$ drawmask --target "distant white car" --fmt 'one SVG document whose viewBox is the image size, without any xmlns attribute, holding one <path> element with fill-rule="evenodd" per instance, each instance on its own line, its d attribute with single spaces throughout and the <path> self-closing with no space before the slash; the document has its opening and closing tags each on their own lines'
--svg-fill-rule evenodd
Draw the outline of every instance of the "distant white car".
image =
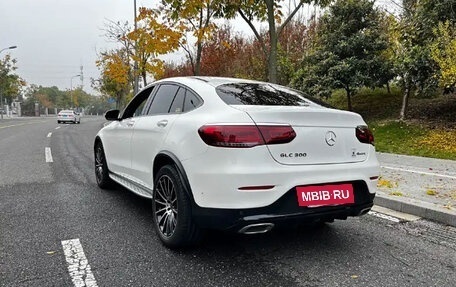
<svg viewBox="0 0 456 287">
<path fill-rule="evenodd" d="M 372 208 L 379 174 L 379 164 L 376 158 L 373 135 L 359 114 L 325 107 L 316 100 L 290 88 L 265 82 L 228 78 L 200 77 L 180 77 L 161 80 L 151 84 L 136 95 L 123 111 L 113 110 L 106 112 L 105 119 L 112 121 L 98 132 L 94 142 L 96 181 L 101 188 L 108 188 L 113 180 L 141 196 L 152 198 L 152 221 L 162 242 L 171 248 L 196 242 L 201 229 L 209 228 L 235 231 L 245 234 L 264 233 L 277 225 L 295 222 L 323 222 L 366 214 Z"/>
<path fill-rule="evenodd" d="M 78 113 L 71 110 L 63 110 L 59 112 L 57 116 L 57 123 L 62 123 L 69 122 L 76 123 L 80 124 L 81 119 L 81 115 Z"/>
</svg>

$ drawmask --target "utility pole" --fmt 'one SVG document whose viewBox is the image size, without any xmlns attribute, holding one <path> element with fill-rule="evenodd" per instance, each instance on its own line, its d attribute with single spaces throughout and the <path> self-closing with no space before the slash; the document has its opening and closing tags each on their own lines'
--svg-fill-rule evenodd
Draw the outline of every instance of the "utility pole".
<svg viewBox="0 0 456 287">
<path fill-rule="evenodd" d="M 81 65 L 80 68 L 80 75 L 81 89 L 82 91 L 84 84 L 84 80 L 83 69 L 83 65 Z"/>
<path fill-rule="evenodd" d="M 135 44 L 134 51 L 135 55 L 134 68 L 133 70 L 134 74 L 134 95 L 136 95 L 138 91 L 138 81 L 139 83 L 138 74 L 138 63 L 136 58 L 137 54 L 137 50 L 138 46 L 137 47 L 137 42 L 135 39 Z M 137 13 L 136 0 L 134 0 L 134 31 L 138 30 L 137 29 Z"/>
<path fill-rule="evenodd" d="M 2 121 L 3 119 L 3 114 L 4 110 L 3 112 L 4 107 L 3 100 L 3 95 L 1 89 L 0 91 L 0 100 L 1 106 L 0 104 L 1 113 L 0 111 L 1 117 Z"/>
<path fill-rule="evenodd" d="M 73 78 L 77 77 L 81 77 L 83 75 L 79 74 L 78 75 L 72 76 L 70 79 L 70 89 L 71 103 L 71 107 L 73 110 L 74 106 L 73 93 L 73 83 L 72 85 Z"/>
</svg>

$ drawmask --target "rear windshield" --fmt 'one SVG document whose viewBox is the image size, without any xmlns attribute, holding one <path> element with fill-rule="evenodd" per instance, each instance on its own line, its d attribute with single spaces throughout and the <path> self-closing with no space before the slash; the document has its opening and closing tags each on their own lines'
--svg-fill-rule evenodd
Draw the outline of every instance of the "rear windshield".
<svg viewBox="0 0 456 287">
<path fill-rule="evenodd" d="M 292 89 L 281 86 L 264 83 L 229 83 L 231 84 L 226 84 L 216 87 L 216 91 L 220 98 L 228 105 L 255 105 L 278 106 L 305 106 L 316 105 L 327 106 L 327 105 L 318 100 L 312 98 Z"/>
</svg>

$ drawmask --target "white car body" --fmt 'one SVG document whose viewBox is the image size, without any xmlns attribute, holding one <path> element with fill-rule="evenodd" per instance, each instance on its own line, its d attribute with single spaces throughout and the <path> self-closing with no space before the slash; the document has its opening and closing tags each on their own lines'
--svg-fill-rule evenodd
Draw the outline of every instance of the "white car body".
<svg viewBox="0 0 456 287">
<path fill-rule="evenodd" d="M 225 229 L 252 226 L 258 224 L 269 223 L 268 219 L 291 218 L 305 209 L 302 218 L 307 214 L 311 217 L 320 212 L 320 219 L 329 220 L 365 214 L 370 208 L 375 194 L 379 171 L 373 143 L 362 143 L 355 134 L 357 127 L 367 126 L 360 115 L 354 113 L 327 108 L 309 101 L 300 106 L 268 105 L 232 105 L 225 103 L 215 89 L 226 85 L 228 90 L 240 83 L 247 86 L 259 84 L 266 92 L 283 91 L 297 93 L 283 87 L 266 83 L 231 78 L 184 77 L 159 80 L 148 87 L 154 86 L 151 97 L 161 84 L 177 85 L 197 95 L 201 101 L 197 107 L 188 112 L 179 110 L 156 114 L 141 114 L 119 118 L 100 130 L 96 138 L 103 146 L 110 178 L 141 196 L 152 198 L 155 176 L 165 158 L 175 164 L 190 190 L 194 216 L 204 218 L 200 226 Z M 288 143 L 262 144 L 251 147 L 215 146 L 206 143 L 202 138 L 200 127 L 238 126 L 291 127 L 296 136 Z M 290 212 L 284 212 L 279 206 L 286 196 L 290 205 L 300 200 L 296 194 L 297 187 L 319 185 L 326 187 L 335 183 L 348 183 L 368 201 L 362 206 L 352 209 L 350 204 L 325 206 L 319 212 L 319 206 L 294 207 Z M 226 222 L 222 219 L 218 224 L 204 224 L 212 217 L 217 218 L 244 213 Z M 244 229 L 245 233 L 254 233 L 266 231 L 261 227 L 254 230 Z M 150 98 L 145 105 L 145 110 L 150 107 Z"/>
<path fill-rule="evenodd" d="M 71 110 L 63 110 L 59 112 L 57 116 L 57 123 L 66 123 L 68 122 L 77 123 L 79 124 L 81 120 L 81 115 Z"/>
</svg>

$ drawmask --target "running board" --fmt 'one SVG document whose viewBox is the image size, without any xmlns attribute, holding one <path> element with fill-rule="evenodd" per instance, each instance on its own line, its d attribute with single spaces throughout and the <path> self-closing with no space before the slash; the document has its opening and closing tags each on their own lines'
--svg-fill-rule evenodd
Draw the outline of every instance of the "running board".
<svg viewBox="0 0 456 287">
<path fill-rule="evenodd" d="M 153 191 L 150 188 L 146 187 L 140 183 L 137 182 L 124 176 L 110 172 L 109 177 L 114 181 L 131 191 L 136 194 L 142 197 L 144 197 L 150 199 L 152 198 Z"/>
</svg>

